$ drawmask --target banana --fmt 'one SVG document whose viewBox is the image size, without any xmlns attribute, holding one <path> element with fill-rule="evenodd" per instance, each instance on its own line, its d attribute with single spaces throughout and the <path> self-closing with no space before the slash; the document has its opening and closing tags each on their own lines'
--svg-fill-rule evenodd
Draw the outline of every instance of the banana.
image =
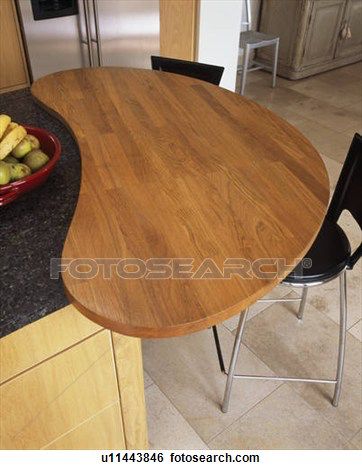
<svg viewBox="0 0 362 470">
<path fill-rule="evenodd" d="M 0 143 L 0 161 L 4 159 L 17 145 L 26 135 L 27 133 L 24 127 L 18 125 L 13 129 L 12 129 Z"/>
<path fill-rule="evenodd" d="M 14 129 L 14 128 L 18 126 L 18 124 L 12 121 L 13 122 L 10 122 L 2 136 L 2 139 L 0 139 L 0 141 L 3 140 L 10 131 Z"/>
<path fill-rule="evenodd" d="M 0 116 L 0 139 L 1 139 L 6 129 L 10 123 L 11 122 L 11 118 L 8 115 L 2 114 Z"/>
</svg>

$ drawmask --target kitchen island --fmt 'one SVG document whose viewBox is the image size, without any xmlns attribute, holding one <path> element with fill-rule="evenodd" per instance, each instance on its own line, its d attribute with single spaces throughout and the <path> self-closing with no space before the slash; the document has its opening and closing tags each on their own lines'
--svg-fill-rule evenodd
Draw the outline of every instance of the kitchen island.
<svg viewBox="0 0 362 470">
<path fill-rule="evenodd" d="M 81 166 L 77 144 L 65 126 L 36 103 L 27 89 L 0 95 L 0 111 L 9 115 L 17 122 L 44 128 L 54 133 L 61 142 L 62 150 L 61 160 L 45 184 L 11 204 L 0 208 L 1 283 L 0 352 L 0 395 L 1 419 L 0 448 L 5 449 L 128 449 L 148 447 L 143 394 L 143 380 L 139 344 L 135 339 L 113 334 L 83 317 L 68 301 L 61 278 L 50 279 L 50 258 L 60 258 L 68 227 L 78 198 Z"/>
<path fill-rule="evenodd" d="M 79 146 L 82 163 L 80 190 L 75 211 L 64 243 L 62 261 L 66 267 L 62 273 L 66 294 L 73 306 L 60 313 L 70 322 L 70 332 L 62 334 L 63 317 L 50 328 L 45 324 L 54 314 L 35 323 L 45 325 L 50 345 L 61 343 L 61 353 L 53 352 L 49 361 L 43 359 L 19 374 L 13 370 L 2 386 L 2 400 L 16 412 L 12 387 L 16 385 L 20 403 L 23 390 L 46 383 L 45 400 L 40 392 L 38 411 L 26 406 L 18 423 L 11 416 L 6 424 L 10 444 L 17 436 L 19 448 L 28 445 L 33 435 L 40 435 L 36 445 L 47 449 L 56 444 L 66 448 L 73 433 L 72 447 L 91 442 L 90 435 L 98 433 L 98 419 L 114 406 L 119 409 L 117 423 L 126 449 L 145 446 L 146 438 L 140 338 L 160 338 L 187 334 L 218 324 L 246 308 L 273 288 L 295 266 L 311 245 L 319 230 L 328 204 L 329 188 L 326 170 L 316 150 L 296 129 L 271 112 L 248 100 L 208 83 L 174 74 L 133 69 L 97 68 L 61 72 L 39 79 L 32 87 L 32 95 L 71 128 Z M 251 262 L 269 260 L 269 270 L 246 275 L 226 276 L 227 268 L 240 268 L 240 259 Z M 140 267 L 141 273 L 125 269 L 110 273 L 96 268 L 107 261 Z M 18 354 L 23 358 L 22 349 L 11 345 L 12 334 L 4 338 L 9 362 Z M 93 273 L 68 269 L 69 260 L 95 268 Z M 35 336 L 28 340 L 24 334 L 25 349 L 31 351 Z M 105 430 L 116 428 L 104 417 Z M 60 332 L 60 340 L 53 341 L 54 332 Z M 97 412 L 93 405 L 102 402 Z M 210 277 L 210 263 L 215 267 Z M 269 271 L 272 264 L 278 272 Z M 76 308 L 88 319 L 81 318 Z M 85 413 L 83 404 L 90 404 Z M 103 447 L 98 439 L 94 445 Z"/>
</svg>

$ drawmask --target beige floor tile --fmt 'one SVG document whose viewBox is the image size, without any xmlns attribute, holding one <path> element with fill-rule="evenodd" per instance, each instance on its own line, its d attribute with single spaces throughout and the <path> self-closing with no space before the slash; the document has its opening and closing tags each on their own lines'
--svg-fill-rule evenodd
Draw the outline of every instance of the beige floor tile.
<svg viewBox="0 0 362 470">
<path fill-rule="evenodd" d="M 357 79 L 348 81 L 344 78 L 342 79 L 344 83 L 341 87 L 336 86 L 335 80 L 330 79 L 328 74 L 311 77 L 308 79 L 298 80 L 288 85 L 290 89 L 297 91 L 305 95 L 325 102 L 339 108 L 348 107 L 355 103 L 360 99 L 362 99 L 360 83 Z"/>
<path fill-rule="evenodd" d="M 278 285 L 269 293 L 262 299 L 282 298 L 291 292 L 292 292 L 292 288 L 288 286 L 284 285 Z M 272 305 L 272 303 L 262 302 L 258 302 L 251 306 L 248 315 L 248 321 L 256 315 Z M 235 315 L 223 323 L 226 328 L 233 333 L 237 327 L 239 319 L 239 315 Z M 297 301 L 295 305 L 298 305 Z"/>
<path fill-rule="evenodd" d="M 353 335 L 355 337 L 360 341 L 362 341 L 362 320 L 360 320 L 349 329 L 349 333 Z"/>
<path fill-rule="evenodd" d="M 317 129 L 319 125 L 342 134 L 346 132 L 352 134 L 362 128 L 361 112 L 359 105 L 362 101 L 362 95 L 358 91 L 361 84 L 360 76 L 339 69 L 334 71 L 307 78 L 302 80 L 294 81 L 279 79 L 276 88 L 272 89 L 268 84 L 268 75 L 264 72 L 256 72 L 257 77 L 249 82 L 246 89 L 246 96 L 266 106 L 281 116 L 286 115 L 305 118 L 316 122 Z M 348 105 L 344 106 L 347 102 L 342 100 L 348 100 Z M 341 134 L 341 139 L 347 138 Z M 354 102 L 350 97 L 355 97 Z M 339 94 L 342 103 L 338 98 Z"/>
<path fill-rule="evenodd" d="M 144 340 L 143 345 L 144 367 L 157 385 L 200 436 L 206 442 L 219 433 L 276 388 L 278 384 L 270 381 L 258 382 L 236 383 L 234 389 L 234 395 L 237 399 L 237 405 L 227 414 L 221 413 L 220 406 L 224 391 L 226 379 L 225 375 L 220 372 L 211 330 L 205 330 L 199 333 L 187 336 L 162 340 Z M 239 372 L 251 371 L 261 374 L 268 374 L 272 372 L 246 348 L 242 349 L 243 359 L 239 365 Z M 225 327 L 219 327 L 220 339 L 226 360 L 229 360 L 234 337 Z"/>
<path fill-rule="evenodd" d="M 296 124 L 296 127 L 306 136 L 319 152 L 339 162 L 343 163 L 347 154 L 351 142 L 354 134 L 353 133 L 347 134 L 349 133 L 338 132 L 325 126 L 313 119 L 305 119 Z"/>
<path fill-rule="evenodd" d="M 303 323 L 296 321 L 295 313 L 290 310 L 289 303 L 271 307 L 255 317 L 248 323 L 245 335 L 245 344 L 278 375 L 314 377 L 335 377 L 337 355 L 338 335 L 338 326 L 326 316 L 311 306 L 306 310 Z M 362 382 L 361 378 L 362 358 L 361 343 L 348 332 L 343 388 L 339 406 L 336 408 L 331 405 L 331 399 L 333 395 L 333 385 L 327 384 L 315 384 L 295 383 L 291 385 L 304 399 L 308 404 L 323 415 L 346 439 L 350 439 L 360 428 L 362 424 Z"/>
<path fill-rule="evenodd" d="M 151 385 L 145 391 L 148 416 L 148 427 L 149 445 L 150 449 L 207 449 L 206 445 L 162 392 L 155 385 Z"/>
<path fill-rule="evenodd" d="M 310 408 L 304 400 L 296 394 L 294 390 L 287 385 L 283 385 L 275 391 L 225 431 L 219 435 L 209 443 L 209 447 L 215 449 L 343 449 L 349 447 L 341 435 L 317 412 Z"/>
<path fill-rule="evenodd" d="M 330 318 L 339 325 L 339 304 L 340 300 L 339 295 L 339 279 L 334 280 L 322 285 L 310 288 L 308 292 L 306 310 L 306 313 L 310 307 L 313 307 Z M 362 314 L 361 309 L 361 270 L 358 265 L 353 271 L 347 271 L 347 328 L 349 328 L 353 325 L 360 319 Z"/>
<path fill-rule="evenodd" d="M 146 371 L 143 372 L 144 376 L 144 387 L 145 389 L 149 387 L 149 386 L 153 384 L 153 381 L 149 375 Z"/>
<path fill-rule="evenodd" d="M 347 108 L 348 109 L 357 115 L 361 118 L 362 118 L 362 98 L 360 101 L 355 103 Z"/>
<path fill-rule="evenodd" d="M 357 449 L 362 450 L 362 428 L 351 440 L 350 442 L 353 447 Z"/>
<path fill-rule="evenodd" d="M 359 246 L 362 241 L 361 231 L 358 224 L 351 214 L 347 211 L 343 211 L 338 222 L 345 232 L 350 242 L 352 250 L 354 250 Z"/>
<path fill-rule="evenodd" d="M 331 193 L 334 191 L 337 182 L 342 168 L 342 163 L 334 159 L 330 158 L 322 153 L 321 152 L 321 156 L 325 164 L 328 174 L 330 183 Z"/>
</svg>

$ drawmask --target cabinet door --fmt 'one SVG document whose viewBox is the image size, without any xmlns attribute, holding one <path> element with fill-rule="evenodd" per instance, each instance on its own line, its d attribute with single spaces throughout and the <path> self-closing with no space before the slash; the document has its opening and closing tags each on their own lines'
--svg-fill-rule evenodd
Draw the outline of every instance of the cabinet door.
<svg viewBox="0 0 362 470">
<path fill-rule="evenodd" d="M 305 7 L 304 3 L 299 0 L 277 1 L 279 0 L 270 0 L 262 3 L 261 18 L 259 27 L 259 31 L 269 34 L 277 35 L 280 40 L 279 48 L 278 63 L 289 67 L 295 59 L 295 45 L 299 27 L 300 20 L 304 13 Z M 264 47 L 257 50 L 257 57 L 268 62 L 272 60 L 274 53 L 274 48 L 268 47 Z"/>
<path fill-rule="evenodd" d="M 362 53 L 362 0 L 348 0 L 345 14 L 340 34 L 336 53 L 336 57 L 345 57 Z"/>
<path fill-rule="evenodd" d="M 87 440 L 87 448 L 98 448 L 114 446 L 119 449 L 125 449 L 125 443 L 119 399 L 118 385 L 115 373 L 109 332 L 105 330 L 51 358 L 0 386 L 0 449 L 30 449 L 53 448 L 81 448 Z M 97 440 L 97 431 L 101 435 Z"/>
<path fill-rule="evenodd" d="M 321 63 L 332 60 L 334 57 L 337 44 L 342 26 L 344 12 L 346 4 L 345 0 L 319 0 L 313 2 L 313 4 L 310 16 L 302 62 L 303 67 Z"/>
<path fill-rule="evenodd" d="M 6 91 L 27 86 L 28 80 L 24 57 L 23 53 L 20 33 L 17 22 L 17 18 L 14 3 L 10 0 L 0 0 L 0 67 L 1 71 L 0 76 L 0 91 Z"/>
</svg>

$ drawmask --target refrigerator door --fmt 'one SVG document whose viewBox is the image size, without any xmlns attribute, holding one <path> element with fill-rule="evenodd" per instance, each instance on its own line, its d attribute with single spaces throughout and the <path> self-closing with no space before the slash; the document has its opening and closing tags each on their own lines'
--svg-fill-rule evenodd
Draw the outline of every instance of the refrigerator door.
<svg viewBox="0 0 362 470">
<path fill-rule="evenodd" d="M 35 20 L 34 18 L 31 0 L 18 0 L 19 7 L 23 29 L 25 34 L 27 55 L 30 63 L 32 76 L 33 80 L 53 72 L 69 69 L 89 66 L 89 60 L 88 47 L 84 31 L 84 16 L 82 10 L 82 0 L 78 2 L 79 10 L 79 14 L 73 14 L 69 16 L 56 17 L 48 19 Z M 53 2 L 46 1 L 51 5 Z"/>
<path fill-rule="evenodd" d="M 98 21 L 101 51 L 101 63 L 105 66 L 119 66 L 139 68 L 151 68 L 150 55 L 159 55 L 159 0 L 95 0 L 97 4 L 98 14 Z M 96 38 L 96 32 L 94 29 L 92 37 Z M 96 48 L 96 43 L 94 40 L 92 48 Z"/>
</svg>

